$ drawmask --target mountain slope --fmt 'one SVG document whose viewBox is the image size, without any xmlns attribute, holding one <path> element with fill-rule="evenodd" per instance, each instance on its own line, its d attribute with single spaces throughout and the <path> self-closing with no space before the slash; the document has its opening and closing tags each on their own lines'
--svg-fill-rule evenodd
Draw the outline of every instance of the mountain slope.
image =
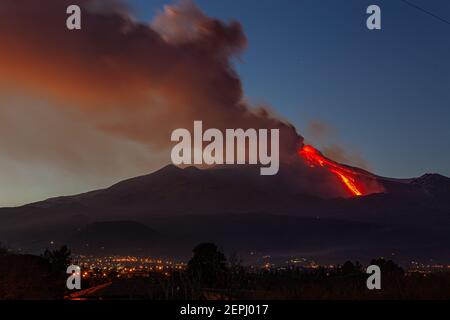
<svg viewBox="0 0 450 320">
<path fill-rule="evenodd" d="M 70 242 L 76 250 L 81 250 L 83 242 L 94 243 L 96 248 L 107 247 L 123 251 L 141 247 L 147 250 L 157 246 L 176 253 L 184 244 L 213 239 L 230 246 L 239 246 L 243 248 L 257 247 L 273 250 L 328 251 L 339 248 L 357 248 L 360 255 L 363 248 L 405 248 L 413 243 L 418 247 L 427 247 L 424 252 L 443 252 L 450 247 L 447 234 L 450 227 L 450 179 L 437 175 L 425 175 L 419 178 L 399 181 L 380 177 L 378 183 L 382 183 L 387 193 L 362 197 L 327 199 L 308 194 L 308 184 L 297 179 L 298 175 L 295 170 L 282 170 L 279 175 L 271 177 L 261 177 L 257 168 L 247 166 L 202 170 L 195 168 L 182 169 L 172 166 L 168 166 L 154 173 L 120 182 L 108 188 L 73 196 L 54 198 L 20 207 L 0 209 L 0 240 L 24 249 L 39 250 L 48 246 L 49 241 Z M 120 235 L 121 224 L 125 221 L 131 222 L 124 225 L 127 234 L 124 246 L 114 238 L 115 231 Z M 227 224 L 228 218 L 231 224 L 225 229 L 220 227 Z M 116 221 L 112 226 L 104 223 L 108 221 Z M 271 217 L 266 219 L 261 218 L 261 214 Z M 156 238 L 153 229 L 161 235 Z M 289 216 L 299 219 L 290 221 Z M 203 222 L 212 219 L 209 225 Z M 365 239 L 364 234 L 371 236 Z"/>
</svg>

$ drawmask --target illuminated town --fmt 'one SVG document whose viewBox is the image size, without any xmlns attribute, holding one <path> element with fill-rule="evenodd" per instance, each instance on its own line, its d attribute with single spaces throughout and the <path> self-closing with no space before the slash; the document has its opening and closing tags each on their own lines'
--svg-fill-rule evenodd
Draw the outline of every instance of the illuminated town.
<svg viewBox="0 0 450 320">
<path fill-rule="evenodd" d="M 187 262 L 179 262 L 149 257 L 125 256 L 113 256 L 97 257 L 80 255 L 73 258 L 72 262 L 81 266 L 83 279 L 119 278 L 148 277 L 156 273 L 169 276 L 175 271 L 184 271 L 187 267 Z M 341 266 L 334 264 L 320 264 L 312 260 L 304 258 L 293 258 L 286 260 L 284 264 L 279 264 L 272 262 L 272 256 L 266 255 L 259 258 L 257 263 L 248 266 L 248 270 L 252 270 L 255 272 L 267 270 L 276 270 L 281 271 L 291 269 L 313 270 L 321 268 L 328 270 L 338 269 Z M 405 268 L 407 273 L 418 273 L 427 274 L 437 272 L 444 272 L 450 270 L 450 265 L 427 263 L 422 263 L 415 261 L 411 261 L 409 266 Z"/>
<path fill-rule="evenodd" d="M 81 267 L 83 278 L 107 278 L 114 277 L 119 278 L 142 277 L 148 277 L 153 273 L 160 273 L 169 276 L 172 272 L 176 270 L 180 271 L 186 269 L 186 263 L 181 262 L 177 262 L 147 257 L 123 256 L 108 256 L 104 257 L 84 256 L 75 256 L 73 262 Z"/>
</svg>

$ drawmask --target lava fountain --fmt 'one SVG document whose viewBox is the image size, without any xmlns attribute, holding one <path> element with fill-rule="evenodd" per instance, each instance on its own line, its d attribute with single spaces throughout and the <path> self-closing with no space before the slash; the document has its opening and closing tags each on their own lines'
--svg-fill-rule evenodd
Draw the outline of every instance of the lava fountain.
<svg viewBox="0 0 450 320">
<path fill-rule="evenodd" d="M 358 181 L 358 177 L 363 173 L 351 169 L 325 157 L 316 149 L 309 145 L 305 145 L 297 151 L 299 156 L 303 158 L 311 167 L 319 166 L 324 168 L 336 176 L 339 180 L 349 192 L 353 196 L 362 196 L 367 194 L 364 190 L 362 182 Z"/>
</svg>

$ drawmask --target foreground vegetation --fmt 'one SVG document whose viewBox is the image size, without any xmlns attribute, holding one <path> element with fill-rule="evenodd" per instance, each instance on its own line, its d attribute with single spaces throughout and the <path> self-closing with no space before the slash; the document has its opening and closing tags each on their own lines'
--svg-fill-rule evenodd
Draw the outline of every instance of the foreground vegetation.
<svg viewBox="0 0 450 320">
<path fill-rule="evenodd" d="M 428 273 L 407 273 L 393 262 L 381 259 L 370 261 L 380 267 L 382 272 L 382 290 L 368 290 L 366 286 L 367 275 L 364 266 L 358 263 L 347 262 L 337 268 L 332 269 L 322 268 L 308 269 L 296 268 L 274 269 L 254 269 L 243 266 L 234 256 L 228 259 L 212 243 L 203 243 L 193 249 L 193 256 L 185 270 L 177 270 L 170 273 L 151 273 L 144 277 L 117 278 L 117 274 L 112 270 L 99 279 L 83 279 L 83 289 L 102 286 L 92 294 L 80 292 L 79 299 L 141 299 L 164 300 L 233 299 L 259 299 L 282 300 L 317 299 L 450 299 L 450 272 Z M 70 264 L 70 252 L 65 246 L 58 250 L 46 252 L 40 256 L 12 254 L 0 249 L 0 299 L 62 299 L 72 293 L 65 289 L 67 264 Z"/>
</svg>

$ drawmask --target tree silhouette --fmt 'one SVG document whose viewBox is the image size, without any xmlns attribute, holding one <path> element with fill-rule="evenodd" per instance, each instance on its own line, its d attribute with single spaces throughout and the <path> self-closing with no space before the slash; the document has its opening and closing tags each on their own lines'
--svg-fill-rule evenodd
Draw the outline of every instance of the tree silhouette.
<svg viewBox="0 0 450 320">
<path fill-rule="evenodd" d="M 195 282 L 202 287 L 213 288 L 222 288 L 226 286 L 227 272 L 228 274 L 227 261 L 225 255 L 219 251 L 216 245 L 212 243 L 203 243 L 196 246 L 193 251 L 193 258 L 189 261 L 187 271 L 192 279 Z"/>
<path fill-rule="evenodd" d="M 1 242 L 0 243 L 0 256 L 7 255 L 8 253 L 8 249 L 6 247 L 5 248 Z"/>
<path fill-rule="evenodd" d="M 382 274 L 390 276 L 403 276 L 404 274 L 404 270 L 391 260 L 386 260 L 382 258 L 378 258 L 380 259 L 374 259 L 371 261 L 371 265 L 376 265 L 380 267 Z"/>
<path fill-rule="evenodd" d="M 51 266 L 53 271 L 59 273 L 63 272 L 65 274 L 66 269 L 69 265 L 70 264 L 70 260 L 71 252 L 66 245 L 65 245 L 60 248 L 61 249 L 51 251 L 47 249 L 45 251 L 41 257 L 48 261 Z"/>
<path fill-rule="evenodd" d="M 346 261 L 339 269 L 340 273 L 343 275 L 359 275 L 363 273 L 363 269 L 362 265 L 358 262 L 357 261 L 354 265 L 351 261 Z"/>
</svg>

